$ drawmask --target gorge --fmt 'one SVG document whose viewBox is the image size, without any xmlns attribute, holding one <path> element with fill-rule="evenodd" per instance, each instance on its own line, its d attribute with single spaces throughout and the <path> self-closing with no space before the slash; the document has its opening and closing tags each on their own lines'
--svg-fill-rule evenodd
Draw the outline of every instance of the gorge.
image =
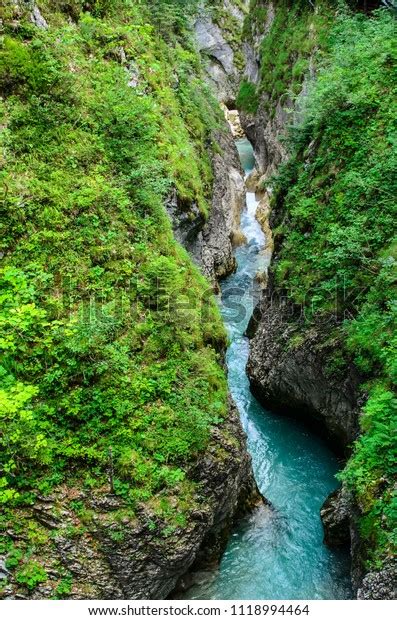
<svg viewBox="0 0 397 620">
<path fill-rule="evenodd" d="M 271 503 L 257 508 L 243 520 L 233 532 L 218 571 L 200 573 L 197 578 L 199 583 L 188 590 L 184 598 L 253 600 L 300 599 L 345 599 L 351 596 L 349 566 L 346 550 L 338 553 L 330 552 L 323 543 L 323 531 L 320 518 L 320 508 L 327 495 L 336 485 L 335 474 L 338 469 L 338 462 L 322 442 L 309 431 L 292 421 L 265 411 L 251 394 L 246 369 L 248 358 L 249 343 L 244 334 L 261 290 L 255 276 L 267 269 L 270 258 L 265 249 L 266 241 L 256 217 L 258 203 L 253 192 L 247 192 L 247 208 L 243 211 L 241 228 L 246 240 L 236 251 L 238 267 L 222 284 L 222 314 L 228 330 L 230 344 L 227 355 L 229 386 L 233 398 L 237 405 L 248 440 L 248 447 L 253 459 L 254 474 L 260 490 Z M 254 160 L 249 142 L 243 139 L 236 142 L 247 175 L 253 170 Z"/>
<path fill-rule="evenodd" d="M 7 0 L 1 14 L 3 33 L 0 55 L 4 198 L 1 215 L 1 240 L 0 493 L 0 596 L 4 598 L 147 599 L 170 598 L 396 598 L 395 528 L 396 524 L 395 359 L 395 149 L 393 145 L 393 70 L 396 61 L 394 3 L 267 0 L 202 2 L 175 0 L 26 1 Z"/>
</svg>

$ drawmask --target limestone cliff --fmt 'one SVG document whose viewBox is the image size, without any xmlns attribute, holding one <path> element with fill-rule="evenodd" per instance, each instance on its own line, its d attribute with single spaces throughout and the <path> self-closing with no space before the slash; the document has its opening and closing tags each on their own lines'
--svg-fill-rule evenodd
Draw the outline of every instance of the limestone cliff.
<svg viewBox="0 0 397 620">
<path fill-rule="evenodd" d="M 260 401 L 273 410 L 296 417 L 304 421 L 310 421 L 315 428 L 325 433 L 338 452 L 346 452 L 357 435 L 357 428 L 359 405 L 359 391 L 360 375 L 353 366 L 349 375 L 336 379 L 326 373 L 327 360 L 332 353 L 332 344 L 324 342 L 327 325 L 318 324 L 294 338 L 302 322 L 300 314 L 274 286 L 271 279 L 248 327 L 248 333 L 251 339 L 249 360 L 247 368 L 253 393 Z"/>
</svg>

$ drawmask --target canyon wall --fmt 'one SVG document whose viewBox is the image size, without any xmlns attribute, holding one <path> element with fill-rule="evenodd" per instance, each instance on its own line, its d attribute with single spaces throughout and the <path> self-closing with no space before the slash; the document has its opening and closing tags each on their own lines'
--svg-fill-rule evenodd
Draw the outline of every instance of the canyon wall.
<svg viewBox="0 0 397 620">
<path fill-rule="evenodd" d="M 268 286 L 251 320 L 248 331 L 251 342 L 248 370 L 252 391 L 262 404 L 278 412 L 296 417 L 326 436 L 338 453 L 350 455 L 356 439 L 360 438 L 360 423 L 368 395 L 363 385 L 370 375 L 356 364 L 353 353 L 345 348 L 341 334 L 344 317 L 352 318 L 351 307 L 347 313 L 343 308 L 346 291 L 340 293 L 328 303 L 327 311 L 316 314 L 313 310 L 315 291 L 307 293 L 300 301 L 298 287 L 291 292 L 288 267 L 296 259 L 288 257 L 287 240 L 296 231 L 310 241 L 314 216 L 308 216 L 301 206 L 302 220 L 287 209 L 286 196 L 293 196 L 290 201 L 299 199 L 299 189 L 293 190 L 298 178 L 297 168 L 302 165 L 301 178 L 314 162 L 320 143 L 324 141 L 323 154 L 328 146 L 320 128 L 317 134 L 295 158 L 286 177 L 276 184 L 275 196 L 269 188 L 271 176 L 290 158 L 289 148 L 296 133 L 286 141 L 290 126 L 298 127 L 310 107 L 320 57 L 318 51 L 328 49 L 327 34 L 333 26 L 335 14 L 328 3 L 317 3 L 310 9 L 286 2 L 259 1 L 252 3 L 244 47 L 249 50 L 240 98 L 242 124 L 255 149 L 257 172 L 255 176 L 260 191 L 270 191 L 269 201 L 271 205 L 270 223 L 274 237 L 274 250 Z M 382 564 L 382 569 L 368 568 L 368 533 L 364 534 L 362 529 L 368 510 L 353 485 L 344 482 L 343 489 L 327 501 L 322 512 L 326 542 L 331 545 L 351 544 L 353 586 L 359 598 L 395 598 L 395 565 L 391 557 L 393 551 L 383 552 L 375 544 L 372 548 L 376 563 Z M 371 501 L 386 501 L 383 509 L 387 510 L 388 492 L 380 499 L 392 480 L 380 478 L 378 495 Z M 326 183 L 327 173 L 336 181 L 338 172 L 326 168 L 319 184 Z M 316 195 L 316 173 L 312 173 L 312 188 L 307 190 L 307 196 Z M 351 104 L 358 117 L 361 112 L 359 105 Z M 361 10 L 376 8 L 375 3 L 369 7 L 353 6 Z M 288 245 L 294 252 L 301 241 L 295 240 L 295 247 Z M 302 37 L 301 41 L 293 40 L 299 31 Z M 301 274 L 302 291 L 307 286 Z M 297 287 L 298 275 L 291 285 Z M 317 173 L 322 164 L 315 163 Z M 327 209 L 325 193 L 325 205 L 315 207 Z"/>
</svg>

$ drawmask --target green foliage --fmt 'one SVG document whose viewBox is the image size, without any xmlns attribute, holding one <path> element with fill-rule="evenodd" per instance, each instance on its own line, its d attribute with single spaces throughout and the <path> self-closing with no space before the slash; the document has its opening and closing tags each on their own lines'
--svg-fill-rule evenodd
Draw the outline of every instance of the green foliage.
<svg viewBox="0 0 397 620">
<path fill-rule="evenodd" d="M 0 369 L 0 501 L 5 508 L 3 528 L 16 527 L 25 506 L 32 504 L 37 493 L 46 494 L 61 484 L 85 486 L 95 492 L 109 493 L 109 473 L 111 452 L 115 492 L 124 498 L 132 510 L 136 502 L 150 500 L 156 494 L 176 494 L 185 509 L 195 487 L 187 475 L 189 465 L 206 446 L 212 426 L 222 420 L 226 410 L 226 379 L 220 360 L 226 337 L 215 301 L 208 297 L 208 285 L 183 249 L 175 241 L 162 203 L 174 186 L 185 212 L 196 206 L 206 215 L 212 182 L 210 151 L 212 129 L 219 129 L 221 113 L 201 79 L 199 59 L 181 28 L 172 44 L 165 42 L 152 20 L 156 3 L 73 2 L 39 6 L 49 24 L 48 30 L 35 28 L 16 6 L 8 6 L 0 55 L 3 127 L 1 179 L 5 189 L 0 220 L 2 267 L 0 274 L 0 346 L 3 354 Z M 45 571 L 32 560 L 19 565 L 22 555 L 14 566 L 17 582 L 31 588 L 46 580 Z M 25 557 L 46 539 L 41 532 L 27 528 L 30 539 L 21 546 Z M 55 595 L 66 595 L 69 585 L 60 583 Z M 85 531 L 77 524 L 73 536 Z"/>
<path fill-rule="evenodd" d="M 72 578 L 73 577 L 68 576 L 70 577 L 65 577 L 61 579 L 55 590 L 55 598 L 59 598 L 60 599 L 64 598 L 71 593 L 73 583 Z"/>
<path fill-rule="evenodd" d="M 378 382 L 371 386 L 369 396 L 361 423 L 362 433 L 355 447 L 354 453 L 341 477 L 357 496 L 361 510 L 364 516 L 360 524 L 362 535 L 369 544 L 368 557 L 370 565 L 377 565 L 385 558 L 392 558 L 397 547 L 396 533 L 397 511 L 397 496 L 394 484 L 397 473 L 397 448 L 395 440 L 397 429 L 397 397 L 384 383 Z"/>
<path fill-rule="evenodd" d="M 169 37 L 170 33 L 179 34 L 183 33 L 188 27 L 189 19 L 196 11 L 199 4 L 199 0 L 149 0 L 147 2 L 153 21 L 159 29 L 163 36 Z"/>
<path fill-rule="evenodd" d="M 300 92 L 303 79 L 309 69 L 309 60 L 319 46 L 323 50 L 326 46 L 326 36 L 333 18 L 335 8 L 333 4 L 325 0 L 316 3 L 316 11 L 312 3 L 307 0 L 292 1 L 288 0 L 278 0 L 274 20 L 268 33 L 263 39 L 260 52 L 261 78 L 261 89 L 268 94 L 270 101 L 274 103 L 283 95 L 288 93 L 293 96 Z M 259 3 L 254 11 L 256 27 L 261 31 L 260 22 L 264 22 L 268 10 Z"/>
<path fill-rule="evenodd" d="M 6 565 L 7 569 L 12 569 L 18 566 L 20 562 L 23 557 L 23 554 L 21 550 L 13 547 L 9 552 L 6 559 Z"/>
<path fill-rule="evenodd" d="M 243 81 L 240 86 L 239 92 L 236 101 L 236 105 L 238 109 L 252 114 L 255 114 L 257 111 L 259 103 L 259 97 L 256 88 L 255 84 L 247 81 Z"/>
<path fill-rule="evenodd" d="M 396 113 L 395 83 L 396 47 L 396 21 L 387 11 L 380 11 L 370 17 L 345 13 L 337 20 L 330 37 L 328 53 L 319 69 L 317 81 L 312 85 L 301 124 L 291 130 L 290 140 L 291 158 L 275 181 L 277 213 L 284 213 L 278 241 L 282 243 L 275 269 L 276 280 L 295 302 L 304 306 L 308 323 L 329 317 L 329 325 L 336 325 L 332 337 L 340 344 L 335 360 L 330 360 L 327 370 L 339 372 L 344 359 L 352 359 L 367 380 L 368 399 L 362 419 L 362 435 L 342 476 L 355 493 L 363 512 L 362 531 L 368 543 L 368 556 L 372 563 L 391 556 L 395 547 L 393 532 L 396 517 L 395 500 L 392 489 L 396 471 L 395 443 L 392 439 L 396 429 L 396 402 L 395 397 L 397 358 L 395 206 L 396 186 L 396 151 L 393 133 Z M 337 316 L 330 315 L 335 308 Z"/>
<path fill-rule="evenodd" d="M 31 590 L 35 588 L 39 584 L 47 580 L 47 573 L 41 565 L 34 561 L 28 561 L 16 574 L 16 581 Z"/>
</svg>

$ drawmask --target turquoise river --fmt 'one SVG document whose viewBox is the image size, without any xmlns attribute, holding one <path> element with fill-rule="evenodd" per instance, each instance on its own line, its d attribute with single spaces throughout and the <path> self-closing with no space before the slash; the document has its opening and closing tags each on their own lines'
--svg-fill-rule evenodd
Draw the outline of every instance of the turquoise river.
<svg viewBox="0 0 397 620">
<path fill-rule="evenodd" d="M 227 357 L 230 390 L 238 407 L 247 438 L 258 488 L 272 504 L 273 509 L 261 506 L 239 523 L 231 536 L 219 567 L 215 570 L 198 573 L 193 586 L 182 597 L 186 599 L 263 600 L 342 599 L 351 598 L 348 553 L 330 551 L 323 543 L 323 532 L 319 512 L 324 499 L 338 485 L 335 475 L 340 466 L 337 459 L 322 440 L 294 420 L 266 411 L 251 394 L 246 369 L 250 344 L 244 334 L 259 293 L 256 275 L 266 269 L 269 259 L 264 250 L 265 237 L 255 217 L 257 202 L 255 194 L 247 192 L 245 209 L 242 214 L 241 227 L 247 242 L 236 249 L 237 271 L 222 283 L 221 306 L 230 341 Z M 252 146 L 245 138 L 236 142 L 246 175 L 252 171 L 254 164 Z"/>
</svg>

